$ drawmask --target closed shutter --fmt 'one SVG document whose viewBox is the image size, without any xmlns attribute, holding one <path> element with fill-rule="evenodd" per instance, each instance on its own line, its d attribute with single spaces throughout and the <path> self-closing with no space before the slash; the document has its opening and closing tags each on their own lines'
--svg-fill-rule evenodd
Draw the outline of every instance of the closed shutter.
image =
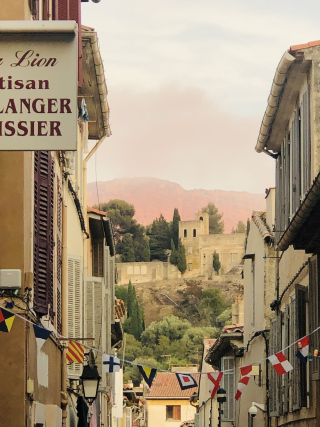
<svg viewBox="0 0 320 427">
<path fill-rule="evenodd" d="M 291 342 L 290 335 L 291 330 L 290 325 L 290 309 L 288 304 L 286 308 L 284 315 L 283 330 L 283 342 L 284 348 L 288 347 Z M 283 393 L 283 413 L 285 414 L 289 412 L 289 373 L 285 373 L 287 374 L 282 375 Z M 284 352 L 285 356 L 289 359 L 288 354 L 288 350 L 287 348 Z"/>
<path fill-rule="evenodd" d="M 270 417 L 279 416 L 282 412 L 280 394 L 281 386 L 280 379 L 276 372 L 270 363 L 268 362 L 270 366 L 269 372 L 270 378 L 269 384 L 270 400 Z M 274 354 L 281 349 L 282 331 L 282 313 L 279 311 L 279 315 L 271 320 L 270 327 L 270 355 Z"/>
<path fill-rule="evenodd" d="M 316 254 L 309 261 L 309 331 L 310 333 L 320 326 L 319 315 L 319 292 L 318 283 L 319 277 L 318 258 Z M 320 379 L 320 373 L 319 358 L 314 358 L 311 364 L 309 364 L 310 368 L 311 379 L 316 380 Z M 319 349 L 320 337 L 319 331 L 318 331 L 310 335 L 309 341 L 310 348 L 309 350 L 312 355 L 315 349 Z"/>
<path fill-rule="evenodd" d="M 293 367 L 293 371 L 290 372 L 291 379 L 292 409 L 294 411 L 300 409 L 300 394 L 299 390 L 300 386 L 300 363 L 296 355 L 296 347 L 294 344 L 290 349 L 290 362 Z M 290 342 L 293 343 L 298 339 L 297 322 L 297 318 L 298 312 L 297 314 L 296 294 L 292 298 L 290 306 Z"/>
<path fill-rule="evenodd" d="M 104 273 L 103 268 L 104 257 L 103 250 L 104 243 L 102 239 L 101 241 L 92 241 L 92 273 L 94 277 L 103 277 Z"/>
<path fill-rule="evenodd" d="M 68 313 L 67 315 L 68 337 L 71 338 L 82 338 L 83 334 L 82 321 L 83 321 L 82 314 L 82 304 L 83 306 L 82 297 L 82 283 L 81 260 L 77 258 L 69 256 L 68 259 L 68 291 L 67 295 L 68 299 L 67 304 Z M 68 374 L 81 375 L 82 371 L 82 366 L 78 363 L 71 363 L 68 367 Z"/>
<path fill-rule="evenodd" d="M 114 323 L 115 321 L 115 257 L 111 257 L 110 255 L 110 277 L 111 297 L 111 311 L 110 315 L 111 319 L 111 323 Z"/>
<path fill-rule="evenodd" d="M 283 233 L 286 227 L 285 206 L 285 195 L 285 189 L 286 177 L 285 172 L 286 174 L 285 165 L 285 152 L 286 142 L 285 139 L 282 143 L 281 147 L 280 178 L 281 193 L 280 208 L 280 229 Z"/>
<path fill-rule="evenodd" d="M 179 405 L 174 405 L 173 408 L 173 419 L 176 420 L 181 420 L 181 406 Z"/>
<path fill-rule="evenodd" d="M 62 315 L 61 298 L 62 276 L 62 194 L 60 180 L 57 176 L 57 225 L 56 230 L 57 228 L 56 243 L 56 260 L 57 282 L 57 291 L 56 314 L 57 330 L 60 335 L 62 332 Z"/>
<path fill-rule="evenodd" d="M 285 176 L 284 189 L 285 195 L 284 199 L 285 221 L 284 220 L 285 226 L 284 230 L 289 226 L 290 218 L 290 211 L 291 213 L 290 206 L 290 149 L 291 145 L 290 140 L 290 133 L 288 133 L 286 139 L 286 143 L 284 149 L 284 178 Z"/>
<path fill-rule="evenodd" d="M 103 279 L 88 278 L 86 282 L 85 297 L 85 333 L 86 337 L 95 339 L 94 343 L 94 347 L 101 351 L 106 352 L 106 321 L 105 298 L 105 292 Z M 102 368 L 102 354 L 97 352 L 95 362 L 98 368 L 99 373 L 102 378 L 100 385 L 100 389 L 106 387 L 106 373 L 103 373 Z M 87 344 L 92 346 L 92 340 Z"/>
<path fill-rule="evenodd" d="M 223 369 L 224 373 L 223 380 L 223 388 L 226 390 L 227 396 L 226 395 L 227 401 L 223 405 L 222 421 L 234 421 L 235 419 L 235 371 L 234 373 L 235 367 L 235 362 L 234 357 L 224 357 L 222 360 Z"/>
<path fill-rule="evenodd" d="M 307 334 L 307 327 L 306 323 L 307 319 L 307 295 L 308 289 L 304 286 L 296 285 L 296 328 L 297 334 L 296 341 L 303 337 Z M 299 361 L 300 365 L 300 375 L 299 382 L 300 382 L 298 390 L 299 395 L 299 399 L 298 403 L 300 407 L 307 407 L 307 366 Z"/>
<path fill-rule="evenodd" d="M 291 166 L 292 170 L 292 210 L 291 214 L 294 215 L 300 205 L 301 186 L 300 177 L 301 176 L 300 172 L 301 168 L 300 149 L 300 130 L 299 109 L 295 113 L 294 119 L 292 123 L 291 134 L 291 138 L 292 162 Z"/>
<path fill-rule="evenodd" d="M 311 149 L 310 126 L 310 106 L 309 89 L 309 85 L 306 91 L 303 95 L 302 99 L 301 112 L 301 129 L 302 151 L 302 180 L 302 195 L 304 196 L 309 189 L 310 183 L 311 157 Z"/>
<path fill-rule="evenodd" d="M 50 7 L 49 0 L 44 0 L 43 3 L 43 20 L 49 20 L 50 14 L 51 14 L 50 11 Z"/>
<path fill-rule="evenodd" d="M 36 151 L 34 157 L 34 254 L 34 310 L 41 315 L 49 314 L 52 321 L 54 316 L 53 307 L 53 206 L 53 200 L 54 164 L 50 152 L 46 151 Z M 50 304 L 50 310 L 48 309 Z"/>
<path fill-rule="evenodd" d="M 281 154 L 280 152 L 276 160 L 276 186 L 275 207 L 275 227 L 276 231 L 275 234 L 275 238 L 276 242 L 279 242 L 281 234 L 280 232 L 281 228 L 281 212 L 282 196 L 281 191 L 282 193 L 281 181 L 282 159 Z"/>
</svg>

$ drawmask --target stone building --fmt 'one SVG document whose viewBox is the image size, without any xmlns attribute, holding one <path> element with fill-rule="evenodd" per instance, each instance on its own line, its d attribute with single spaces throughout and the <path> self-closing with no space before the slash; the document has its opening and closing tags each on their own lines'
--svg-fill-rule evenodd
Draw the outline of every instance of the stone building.
<svg viewBox="0 0 320 427">
<path fill-rule="evenodd" d="M 186 250 L 187 270 L 183 277 L 193 277 L 202 276 L 209 278 L 216 273 L 213 268 L 213 255 L 215 252 L 218 254 L 221 265 L 220 273 L 225 274 L 231 270 L 231 268 L 240 263 L 244 252 L 245 233 L 219 234 L 209 234 L 209 216 L 207 213 L 197 212 L 195 220 L 189 221 L 179 221 L 179 235 Z"/>
</svg>

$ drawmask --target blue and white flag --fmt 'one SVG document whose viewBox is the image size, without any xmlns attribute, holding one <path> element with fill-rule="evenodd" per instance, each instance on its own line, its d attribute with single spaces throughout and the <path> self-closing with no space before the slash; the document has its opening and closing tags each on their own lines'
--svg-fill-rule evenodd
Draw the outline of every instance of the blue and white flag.
<svg viewBox="0 0 320 427">
<path fill-rule="evenodd" d="M 197 383 L 196 381 L 190 374 L 176 373 L 176 376 L 178 380 L 181 390 L 185 390 L 191 388 L 197 387 Z"/>
<path fill-rule="evenodd" d="M 103 354 L 103 372 L 119 372 L 120 370 L 120 361 L 117 357 L 110 355 L 107 354 Z"/>
<path fill-rule="evenodd" d="M 34 329 L 34 333 L 36 338 L 37 345 L 39 349 L 40 350 L 50 335 L 51 335 L 52 331 L 49 330 L 39 326 L 33 324 Z"/>
</svg>

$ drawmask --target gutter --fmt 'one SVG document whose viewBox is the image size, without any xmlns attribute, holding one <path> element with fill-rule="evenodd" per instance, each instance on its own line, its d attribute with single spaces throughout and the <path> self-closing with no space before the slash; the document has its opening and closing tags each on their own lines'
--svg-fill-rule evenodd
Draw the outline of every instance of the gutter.
<svg viewBox="0 0 320 427">
<path fill-rule="evenodd" d="M 291 245 L 294 240 L 313 209 L 317 203 L 320 199 L 320 171 L 317 176 L 314 180 L 313 184 L 304 199 L 298 210 L 297 210 L 286 231 L 282 236 L 277 246 L 280 251 L 285 251 Z"/>
<path fill-rule="evenodd" d="M 286 82 L 287 74 L 292 64 L 295 59 L 290 53 L 286 51 L 283 55 L 276 70 L 276 71 L 271 88 L 270 94 L 268 98 L 268 104 L 263 117 L 257 141 L 255 149 L 258 153 L 265 152 L 269 153 L 265 148 L 267 144 L 271 131 L 272 126 L 278 109 L 279 101 L 280 97 L 282 93 Z"/>
</svg>

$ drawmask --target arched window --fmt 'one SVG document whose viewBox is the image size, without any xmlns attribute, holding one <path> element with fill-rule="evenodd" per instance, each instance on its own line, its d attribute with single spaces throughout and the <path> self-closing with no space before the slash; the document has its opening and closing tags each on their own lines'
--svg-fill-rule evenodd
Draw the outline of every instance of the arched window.
<svg viewBox="0 0 320 427">
<path fill-rule="evenodd" d="M 194 229 L 193 232 L 193 237 L 196 237 L 196 229 Z"/>
<path fill-rule="evenodd" d="M 184 237 L 187 237 L 187 231 L 188 230 L 184 229 Z"/>
<path fill-rule="evenodd" d="M 202 216 L 199 218 L 201 222 L 202 220 L 203 222 L 203 217 Z"/>
</svg>

